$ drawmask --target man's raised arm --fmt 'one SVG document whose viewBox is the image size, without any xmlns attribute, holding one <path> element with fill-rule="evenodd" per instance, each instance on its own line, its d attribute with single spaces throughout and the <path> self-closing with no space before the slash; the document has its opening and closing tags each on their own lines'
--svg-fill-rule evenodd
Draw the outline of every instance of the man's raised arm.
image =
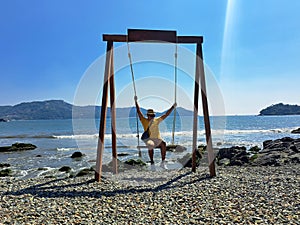
<svg viewBox="0 0 300 225">
<path fill-rule="evenodd" d="M 163 120 L 170 115 L 170 114 L 173 110 L 174 109 L 176 108 L 177 104 L 178 103 L 174 103 L 171 107 L 169 110 L 168 108 L 168 110 L 165 114 L 160 117 L 162 120 Z"/>
<path fill-rule="evenodd" d="M 138 104 L 137 100 L 137 96 L 134 96 L 134 99 L 136 107 L 137 112 L 140 119 L 144 116 L 143 115 Z"/>
</svg>

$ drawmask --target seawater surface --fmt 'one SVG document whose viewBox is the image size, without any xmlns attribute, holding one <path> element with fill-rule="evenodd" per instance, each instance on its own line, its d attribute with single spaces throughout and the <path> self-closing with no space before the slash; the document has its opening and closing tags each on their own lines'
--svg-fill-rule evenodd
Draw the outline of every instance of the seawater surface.
<svg viewBox="0 0 300 225">
<path fill-rule="evenodd" d="M 38 176 L 64 166 L 69 166 L 74 170 L 78 170 L 95 165 L 98 138 L 99 120 L 85 119 L 70 120 L 38 120 L 16 121 L 4 122 L 0 123 L 0 146 L 6 146 L 18 142 L 31 143 L 36 145 L 37 149 L 28 151 L 5 153 L 0 153 L 0 163 L 9 163 L 14 171 L 18 171 L 14 176 L 27 177 Z M 300 138 L 300 135 L 295 134 L 291 134 L 291 130 L 295 129 L 300 127 L 300 116 L 224 116 L 210 117 L 213 143 L 214 147 L 228 147 L 237 145 L 249 148 L 253 146 L 257 146 L 262 147 L 263 141 L 272 139 L 272 140 L 288 136 L 294 138 Z M 125 157 L 120 157 L 120 160 L 125 160 L 129 158 L 138 158 L 137 144 L 142 145 L 142 142 L 138 140 L 137 135 L 136 118 L 118 118 L 116 122 L 116 126 L 118 153 L 128 153 L 129 155 Z M 167 158 L 171 168 L 178 168 L 178 164 L 176 160 L 188 152 L 191 152 L 192 144 L 193 117 L 178 117 L 176 120 L 174 143 L 186 147 L 188 151 L 181 153 L 177 153 L 167 152 Z M 172 136 L 173 118 L 169 116 L 161 125 L 161 135 L 168 144 L 172 144 Z M 109 118 L 106 124 L 104 163 L 111 162 L 111 124 Z M 198 117 L 198 132 L 197 136 L 198 144 L 205 144 L 205 132 L 203 122 L 203 117 Z M 74 160 L 70 157 L 74 151 L 80 151 L 86 155 L 82 160 Z M 142 160 L 148 161 L 147 149 L 142 149 Z M 160 153 L 158 149 L 155 153 L 155 161 L 160 162 Z M 141 135 L 142 127 L 139 123 L 138 131 Z"/>
</svg>

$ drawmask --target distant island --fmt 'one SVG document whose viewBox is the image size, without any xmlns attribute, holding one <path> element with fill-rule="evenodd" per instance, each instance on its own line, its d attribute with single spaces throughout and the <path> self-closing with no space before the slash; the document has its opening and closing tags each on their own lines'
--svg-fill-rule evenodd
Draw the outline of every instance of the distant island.
<svg viewBox="0 0 300 225">
<path fill-rule="evenodd" d="M 259 115 L 262 116 L 279 115 L 300 115 L 300 106 L 296 105 L 292 105 L 280 103 L 277 104 L 273 105 L 272 105 L 260 111 Z"/>
<path fill-rule="evenodd" d="M 48 100 L 46 101 L 38 101 L 22 103 L 12 106 L 0 106 L 0 118 L 3 122 L 7 121 L 16 120 L 49 120 L 58 119 L 87 118 L 100 118 L 101 106 L 76 106 L 66 102 L 62 100 Z M 136 115 L 136 108 L 134 107 L 118 108 L 116 110 L 116 115 L 118 118 L 135 117 Z M 177 107 L 177 114 L 181 116 L 189 116 L 193 115 L 193 112 L 180 107 Z M 110 108 L 108 108 L 107 117 L 110 117 Z M 141 108 L 142 112 L 146 114 L 146 109 Z M 157 116 L 162 115 L 164 112 L 160 113 L 157 113 Z"/>
</svg>

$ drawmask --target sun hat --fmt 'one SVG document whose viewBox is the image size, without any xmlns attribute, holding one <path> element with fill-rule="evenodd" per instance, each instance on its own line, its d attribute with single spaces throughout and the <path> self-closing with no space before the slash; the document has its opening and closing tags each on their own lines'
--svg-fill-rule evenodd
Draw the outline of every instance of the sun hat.
<svg viewBox="0 0 300 225">
<path fill-rule="evenodd" d="M 147 111 L 147 115 L 150 116 L 155 116 L 155 113 L 153 109 L 148 109 Z"/>
</svg>

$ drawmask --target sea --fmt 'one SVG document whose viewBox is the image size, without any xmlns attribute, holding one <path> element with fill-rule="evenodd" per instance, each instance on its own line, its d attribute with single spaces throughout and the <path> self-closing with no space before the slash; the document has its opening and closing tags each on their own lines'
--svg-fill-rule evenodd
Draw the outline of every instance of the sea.
<svg viewBox="0 0 300 225">
<path fill-rule="evenodd" d="M 73 173 L 84 168 L 90 168 L 96 164 L 97 148 L 99 129 L 99 119 L 68 119 L 64 120 L 23 120 L 4 122 L 0 122 L 0 146 L 9 146 L 16 142 L 29 143 L 33 144 L 38 147 L 34 150 L 4 153 L 0 153 L 0 163 L 7 163 L 11 165 L 10 169 L 14 170 L 13 177 L 28 178 L 49 175 L 59 176 L 58 169 L 64 166 L 68 166 L 72 168 Z M 265 140 L 273 140 L 285 137 L 300 138 L 300 134 L 292 134 L 291 131 L 300 127 L 300 116 L 258 116 L 250 115 L 248 116 L 212 116 L 210 119 L 213 147 L 218 148 L 237 146 L 244 146 L 248 149 L 255 146 L 262 148 L 262 145 Z M 114 129 L 117 134 L 117 149 L 118 153 L 127 153 L 117 159 L 124 161 L 133 158 L 142 158 L 146 163 L 148 160 L 147 148 L 142 148 L 140 156 L 137 146 L 144 144 L 137 136 L 142 133 L 142 125 L 134 118 L 118 118 L 116 121 L 116 127 L 112 127 L 109 117 L 106 122 L 106 128 L 104 144 L 104 151 L 103 164 L 109 163 L 112 159 L 111 144 L 111 130 Z M 167 152 L 167 159 L 169 168 L 178 169 L 181 165 L 177 160 L 192 151 L 193 121 L 193 117 L 186 116 L 176 118 L 175 126 L 173 117 L 168 117 L 160 126 L 161 134 L 162 138 L 169 144 L 173 144 L 186 147 L 186 151 L 180 153 L 172 152 Z M 206 144 L 203 117 L 199 116 L 198 121 L 197 144 L 199 145 Z M 79 151 L 85 155 L 80 160 L 71 158 L 72 153 Z M 156 163 L 160 162 L 160 150 L 156 149 L 154 154 Z"/>
</svg>

